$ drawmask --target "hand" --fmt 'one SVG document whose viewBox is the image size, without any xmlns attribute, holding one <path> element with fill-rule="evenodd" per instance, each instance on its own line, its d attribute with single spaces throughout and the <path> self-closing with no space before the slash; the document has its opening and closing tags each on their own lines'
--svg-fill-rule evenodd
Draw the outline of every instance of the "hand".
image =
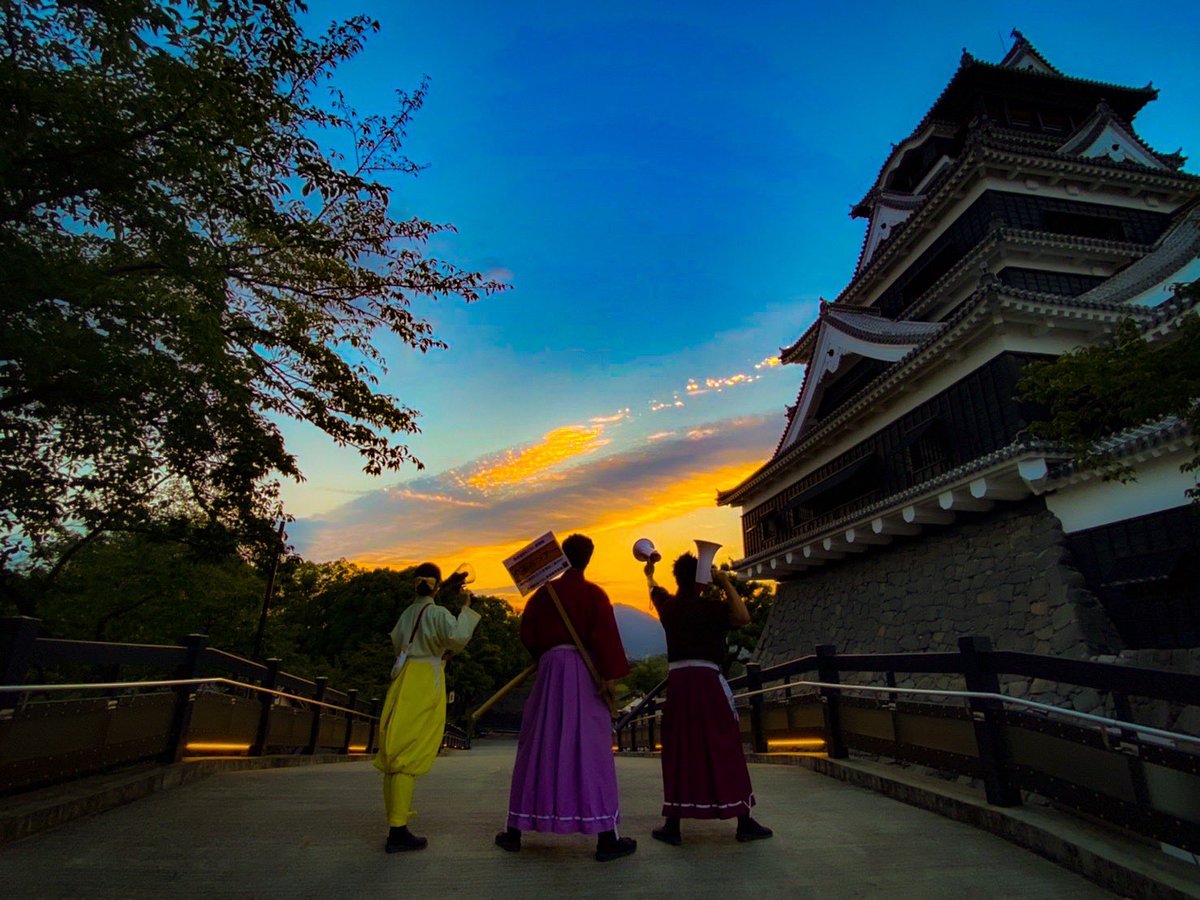
<svg viewBox="0 0 1200 900">
<path fill-rule="evenodd" d="M 731 584 L 731 579 L 729 574 L 727 571 L 719 569 L 714 566 L 712 569 L 712 576 L 713 580 L 722 586 L 725 586 Z"/>
<path fill-rule="evenodd" d="M 461 608 L 466 609 L 471 608 L 472 600 L 473 596 L 470 591 L 464 590 L 462 592 Z"/>
<path fill-rule="evenodd" d="M 652 578 L 654 574 L 655 570 L 655 563 L 652 559 L 647 561 L 643 569 L 644 573 L 648 578 Z"/>
<path fill-rule="evenodd" d="M 444 583 L 446 587 L 453 591 L 460 591 L 467 577 L 467 572 L 455 572 L 448 577 Z"/>
</svg>

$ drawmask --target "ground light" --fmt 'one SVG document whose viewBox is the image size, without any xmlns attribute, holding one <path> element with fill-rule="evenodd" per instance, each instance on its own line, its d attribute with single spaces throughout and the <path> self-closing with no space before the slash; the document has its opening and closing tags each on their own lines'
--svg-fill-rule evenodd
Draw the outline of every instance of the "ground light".
<svg viewBox="0 0 1200 900">
<path fill-rule="evenodd" d="M 185 751 L 212 752 L 246 752 L 251 748 L 251 744 L 247 743 L 194 742 L 186 744 Z"/>
</svg>

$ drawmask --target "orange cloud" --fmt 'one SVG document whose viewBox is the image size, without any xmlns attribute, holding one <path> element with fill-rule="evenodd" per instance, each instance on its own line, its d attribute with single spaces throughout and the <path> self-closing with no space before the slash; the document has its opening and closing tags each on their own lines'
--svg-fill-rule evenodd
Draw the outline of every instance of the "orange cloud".
<svg viewBox="0 0 1200 900">
<path fill-rule="evenodd" d="M 686 404 L 676 395 L 672 400 L 667 402 L 659 401 L 652 401 L 649 406 L 651 412 L 657 412 L 665 409 L 674 408 L 681 408 Z"/>
<path fill-rule="evenodd" d="M 606 444 L 601 438 L 603 427 L 567 426 L 553 430 L 545 435 L 540 443 L 526 449 L 506 452 L 498 461 L 486 463 L 465 479 L 468 485 L 486 493 L 502 488 L 530 481 L 550 469 L 576 457 L 593 452 Z"/>
<path fill-rule="evenodd" d="M 618 423 L 630 417 L 630 408 L 625 408 L 610 416 L 600 416 L 592 417 L 589 421 L 594 424 L 605 425 Z"/>
</svg>

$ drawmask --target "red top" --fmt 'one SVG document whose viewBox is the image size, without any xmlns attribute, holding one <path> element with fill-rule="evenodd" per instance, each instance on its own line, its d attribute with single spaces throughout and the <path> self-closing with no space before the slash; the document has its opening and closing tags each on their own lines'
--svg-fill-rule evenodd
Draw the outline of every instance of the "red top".
<svg viewBox="0 0 1200 900">
<path fill-rule="evenodd" d="M 551 584 L 601 676 L 607 680 L 619 679 L 630 671 L 610 600 L 603 589 L 585 579 L 581 570 L 571 568 Z M 549 595 L 547 584 L 535 591 L 522 612 L 520 635 L 522 642 L 535 658 L 554 646 L 575 644 Z"/>
</svg>

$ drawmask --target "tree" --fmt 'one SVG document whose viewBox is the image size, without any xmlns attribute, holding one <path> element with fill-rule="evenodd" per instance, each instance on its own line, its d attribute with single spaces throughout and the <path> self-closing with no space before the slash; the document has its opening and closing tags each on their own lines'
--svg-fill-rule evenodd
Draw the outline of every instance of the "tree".
<svg viewBox="0 0 1200 900">
<path fill-rule="evenodd" d="M 174 485 L 204 514 L 199 530 L 269 543 L 279 509 L 275 477 L 303 477 L 276 423 L 295 418 L 362 452 L 366 472 L 376 474 L 418 461 L 393 436 L 415 433 L 417 412 L 378 388 L 387 363 L 376 342 L 385 334 L 420 352 L 445 346 L 412 308 L 415 299 L 455 296 L 471 301 L 503 286 L 426 254 L 427 239 L 452 227 L 391 213 L 392 190 L 382 179 L 420 169 L 400 152 L 402 140 L 428 86 L 400 93 L 395 113 L 360 117 L 338 92 L 320 88 L 378 25 L 356 16 L 309 38 L 297 22 L 301 1 L 218 0 L 45 3 L 18 0 L 0 6 L 0 286 L 6 310 L 0 324 L 0 562 L 6 570 L 68 556 L 100 533 L 150 527 L 164 518 L 163 489 Z"/>
<path fill-rule="evenodd" d="M 487 596 L 474 596 L 471 608 L 480 614 L 481 619 L 468 645 L 446 665 L 447 689 L 455 693 L 454 716 L 461 724 L 466 724 L 466 714 L 530 664 L 530 657 L 520 639 L 520 618 L 504 599 Z M 452 597 L 443 602 L 456 615 L 461 605 Z"/>
<path fill-rule="evenodd" d="M 1027 365 L 1018 388 L 1022 399 L 1043 405 L 1047 417 L 1029 425 L 1033 434 L 1064 444 L 1074 455 L 1077 466 L 1100 470 L 1106 479 L 1133 480 L 1135 471 L 1110 454 L 1099 441 L 1125 430 L 1173 416 L 1187 423 L 1192 436 L 1200 434 L 1200 318 L 1189 311 L 1170 338 L 1148 343 L 1141 328 L 1131 319 L 1121 322 L 1110 343 L 1078 349 L 1050 361 Z M 1175 299 L 1193 303 L 1200 298 L 1200 281 L 1179 287 Z M 1181 471 L 1200 471 L 1200 447 L 1182 467 Z M 1193 488 L 1186 493 L 1195 500 L 1200 500 L 1200 490 Z"/>
<path fill-rule="evenodd" d="M 185 546 L 131 533 L 100 537 L 78 553 L 51 590 L 43 597 L 38 609 L 46 633 L 55 637 L 96 641 L 118 641 L 173 644 L 188 633 L 207 633 L 213 646 L 230 652 L 248 654 L 265 583 L 260 573 L 234 553 L 220 559 L 199 557 Z"/>
<path fill-rule="evenodd" d="M 741 666 L 751 655 L 756 647 L 768 620 L 775 600 L 775 596 L 771 587 L 766 583 L 733 578 L 735 587 L 747 607 L 752 620 L 746 625 L 730 631 L 727 640 L 727 655 L 723 670 L 727 676 L 738 674 L 733 671 L 735 666 Z"/>
<path fill-rule="evenodd" d="M 417 597 L 413 570 L 363 569 L 344 561 L 316 564 L 292 558 L 280 572 L 280 594 L 266 636 L 271 653 L 284 660 L 287 670 L 302 675 L 328 675 L 331 683 L 357 686 L 365 696 L 384 696 L 395 653 L 388 636 L 399 616 Z M 502 599 L 479 595 L 471 603 L 482 618 L 466 648 L 447 662 L 446 685 L 464 703 L 483 697 L 510 679 L 528 664 L 528 655 L 519 639 L 519 618 Z M 457 597 L 440 594 L 436 601 L 457 615 L 461 607 Z"/>
<path fill-rule="evenodd" d="M 663 654 L 631 662 L 631 671 L 622 681 L 619 693 L 646 694 L 667 678 L 668 670 L 667 657 Z"/>
</svg>

